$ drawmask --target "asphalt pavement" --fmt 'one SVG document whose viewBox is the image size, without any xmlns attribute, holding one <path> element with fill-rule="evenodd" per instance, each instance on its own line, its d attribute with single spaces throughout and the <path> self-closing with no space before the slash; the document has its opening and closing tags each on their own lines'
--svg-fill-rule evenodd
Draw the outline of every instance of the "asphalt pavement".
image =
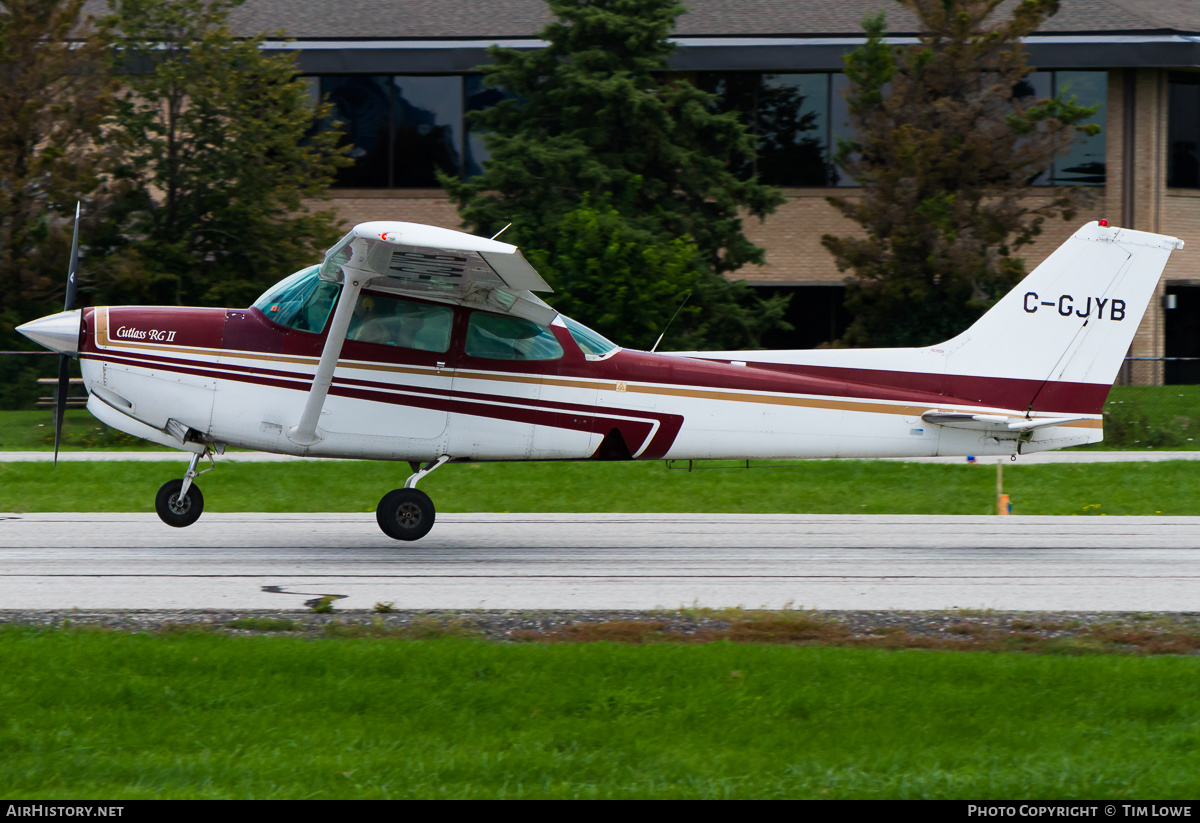
<svg viewBox="0 0 1200 823">
<path fill-rule="evenodd" d="M 193 527 L 173 529 L 145 513 L 33 513 L 0 515 L 0 603 L 7 609 L 287 609 L 325 595 L 337 596 L 339 609 L 370 609 L 380 601 L 401 609 L 671 609 L 694 606 L 873 610 L 986 609 L 1045 611 L 1200 611 L 1200 517 L 1037 517 L 890 515 L 558 514 L 441 514 L 428 538 L 404 544 L 382 535 L 371 512 L 322 514 L 206 513 Z"/>
</svg>

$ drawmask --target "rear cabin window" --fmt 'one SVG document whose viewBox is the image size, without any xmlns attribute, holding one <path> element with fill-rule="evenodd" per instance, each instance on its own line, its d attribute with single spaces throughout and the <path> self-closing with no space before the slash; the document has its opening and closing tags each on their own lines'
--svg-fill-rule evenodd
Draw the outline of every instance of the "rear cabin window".
<svg viewBox="0 0 1200 823">
<path fill-rule="evenodd" d="M 271 321 L 299 331 L 319 333 L 323 330 L 336 302 L 340 289 L 340 284 L 319 280 L 317 265 L 295 273 L 266 291 L 253 305 Z"/>
<path fill-rule="evenodd" d="M 452 307 L 426 304 L 382 295 L 364 294 L 359 299 L 348 329 L 347 340 L 387 345 L 430 352 L 443 353 L 449 349 L 454 313 Z"/>
<path fill-rule="evenodd" d="M 564 351 L 550 329 L 527 319 L 506 315 L 499 315 L 482 312 L 476 312 L 470 315 L 464 350 L 468 356 L 490 359 L 532 361 L 557 359 L 563 356 Z"/>
</svg>

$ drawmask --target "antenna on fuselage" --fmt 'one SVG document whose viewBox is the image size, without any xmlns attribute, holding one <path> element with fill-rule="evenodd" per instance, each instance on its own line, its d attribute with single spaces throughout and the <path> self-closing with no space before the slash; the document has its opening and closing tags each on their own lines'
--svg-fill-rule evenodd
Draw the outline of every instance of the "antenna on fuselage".
<svg viewBox="0 0 1200 823">
<path fill-rule="evenodd" d="M 511 221 L 510 223 L 503 228 L 490 238 L 490 240 L 494 240 L 498 237 L 512 225 Z"/>
<path fill-rule="evenodd" d="M 671 324 L 690 298 L 692 292 L 689 291 L 679 307 L 668 322 L 663 332 L 656 341 L 656 342 L 650 351 L 655 352 L 659 344 L 660 344 Z"/>
</svg>

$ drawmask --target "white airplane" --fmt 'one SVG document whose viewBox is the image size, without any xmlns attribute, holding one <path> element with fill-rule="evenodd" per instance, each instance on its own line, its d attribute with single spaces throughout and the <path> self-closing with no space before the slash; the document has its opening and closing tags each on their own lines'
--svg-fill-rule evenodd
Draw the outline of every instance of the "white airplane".
<svg viewBox="0 0 1200 823">
<path fill-rule="evenodd" d="M 1101 441 L 1103 404 L 1172 251 L 1184 245 L 1176 238 L 1112 227 L 1101 221 L 1085 225 L 965 332 L 944 343 L 924 348 L 650 353 L 625 349 L 556 311 L 533 294 L 551 289 L 512 245 L 441 228 L 401 222 L 371 222 L 356 226 L 316 264 L 269 288 L 249 309 L 114 306 L 74 309 L 74 262 L 65 311 L 27 323 L 17 330 L 55 352 L 80 359 L 90 412 L 107 426 L 192 454 L 184 478 L 168 481 L 158 492 L 155 509 L 166 524 L 187 527 L 200 516 L 204 500 L 194 481 L 200 459 L 223 453 L 227 446 L 293 455 L 408 461 L 412 470 L 403 487 L 385 495 L 377 507 L 377 523 L 392 538 L 415 541 L 432 528 L 436 510 L 417 482 L 446 463 L 464 461 L 833 458 L 1022 454 Z"/>
</svg>

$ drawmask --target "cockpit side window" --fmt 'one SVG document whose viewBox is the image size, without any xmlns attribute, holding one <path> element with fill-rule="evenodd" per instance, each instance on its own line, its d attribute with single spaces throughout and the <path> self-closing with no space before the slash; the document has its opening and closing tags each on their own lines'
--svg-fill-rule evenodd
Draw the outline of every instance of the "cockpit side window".
<svg viewBox="0 0 1200 823">
<path fill-rule="evenodd" d="M 319 333 L 323 330 L 336 302 L 341 285 L 319 279 L 317 265 L 296 273 L 269 289 L 252 306 L 258 309 L 271 321 L 299 331 Z"/>
<path fill-rule="evenodd" d="M 491 359 L 532 361 L 557 359 L 563 356 L 564 350 L 549 328 L 524 318 L 480 312 L 473 312 L 469 319 L 464 351 L 469 356 Z"/>
<path fill-rule="evenodd" d="M 383 344 L 429 352 L 444 353 L 449 347 L 454 316 L 453 307 L 427 304 L 369 293 L 360 296 L 348 329 L 347 339 L 361 342 Z"/>
</svg>

